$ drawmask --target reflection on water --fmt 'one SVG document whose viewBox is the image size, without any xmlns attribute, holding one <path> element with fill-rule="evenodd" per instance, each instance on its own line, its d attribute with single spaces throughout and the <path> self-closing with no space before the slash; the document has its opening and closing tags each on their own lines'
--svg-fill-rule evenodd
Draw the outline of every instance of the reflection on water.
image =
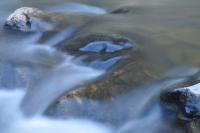
<svg viewBox="0 0 200 133">
<path fill-rule="evenodd" d="M 107 12 L 102 8 L 100 8 L 93 6 L 86 5 L 77 3 L 70 3 L 62 5 L 61 5 L 50 7 L 52 6 L 48 7 L 47 6 L 47 10 L 52 12 L 56 12 L 71 13 L 88 13 L 102 15 L 100 14 L 104 14 Z"/>
<path fill-rule="evenodd" d="M 65 0 L 42 0 L 38 1 L 28 0 L 10 0 L 1 3 L 0 8 L 0 61 L 0 108 L 0 128 L 3 133 L 12 133 L 16 132 L 21 133 L 45 132 L 52 133 L 59 132 L 90 133 L 108 133 L 112 132 L 125 133 L 154 133 L 167 132 L 177 133 L 187 132 L 184 127 L 184 123 L 177 122 L 172 113 L 167 114 L 163 108 L 159 105 L 159 95 L 161 91 L 187 83 L 191 76 L 195 74 L 200 66 L 199 56 L 200 57 L 199 33 L 200 23 L 199 7 L 200 3 L 198 0 L 179 0 L 175 1 L 169 0 L 126 0 L 122 1 L 118 0 L 101 1 L 95 0 L 77 0 L 73 1 Z M 58 101 L 47 111 L 48 115 L 55 116 L 54 119 L 46 118 L 42 114 L 57 98 L 77 87 L 84 87 L 100 77 L 111 64 L 115 64 L 118 60 L 95 60 L 90 63 L 84 63 L 83 58 L 78 58 L 56 50 L 54 46 L 66 40 L 69 40 L 75 36 L 86 35 L 90 33 L 121 34 L 130 38 L 136 43 L 137 53 L 133 50 L 122 52 L 127 59 L 121 63 L 115 72 L 117 78 L 110 76 L 113 72 L 109 72 L 105 78 L 100 78 L 98 84 L 102 88 L 100 93 L 96 92 L 97 98 L 89 99 L 84 95 L 73 97 L 70 99 L 65 98 Z M 43 33 L 31 34 L 26 34 L 15 31 L 6 31 L 2 29 L 3 21 L 11 12 L 22 5 L 38 7 L 51 11 L 68 12 L 75 12 L 94 13 L 101 16 L 91 16 L 92 21 L 86 24 L 85 21 L 78 20 L 79 25 L 85 25 L 79 29 L 75 29 L 76 25 L 70 26 L 52 36 L 46 35 L 44 45 L 40 45 Z M 124 14 L 103 14 L 105 13 L 128 5 L 131 11 Z M 108 98 L 105 95 L 109 90 L 112 97 Z M 65 118 L 68 120 L 54 120 L 57 118 Z M 67 2 L 77 2 L 77 4 L 67 4 Z M 115 93 L 117 87 L 120 87 L 120 91 Z M 116 53 L 116 59 L 122 59 Z M 75 51 L 67 51 L 72 54 Z M 125 73 L 123 76 L 118 73 Z M 180 69 L 184 67 L 188 69 Z M 173 70 L 168 74 L 169 70 Z"/>
</svg>

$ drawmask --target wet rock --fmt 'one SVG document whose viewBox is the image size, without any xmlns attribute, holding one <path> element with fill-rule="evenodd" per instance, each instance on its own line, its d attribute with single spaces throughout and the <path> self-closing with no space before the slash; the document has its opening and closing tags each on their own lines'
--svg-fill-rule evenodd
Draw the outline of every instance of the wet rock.
<svg viewBox="0 0 200 133">
<path fill-rule="evenodd" d="M 77 14 L 69 13 L 68 14 L 53 12 L 49 12 L 43 11 L 37 8 L 29 7 L 23 7 L 14 11 L 7 19 L 4 26 L 7 29 L 12 29 L 25 32 L 32 32 L 43 31 L 41 32 L 50 31 L 59 31 L 64 29 L 67 27 L 72 26 L 77 28 L 80 26 L 82 26 L 92 19 L 92 15 L 82 14 L 75 13 Z"/>
<path fill-rule="evenodd" d="M 62 100 L 49 107 L 49 108 L 46 112 L 47 115 L 50 116 L 58 118 L 62 118 L 63 119 L 71 117 L 82 117 L 83 112 L 82 101 L 80 102 L 82 103 L 80 103 L 75 100 L 71 99 L 66 99 L 68 100 Z"/>
<path fill-rule="evenodd" d="M 88 34 L 79 35 L 75 38 L 73 38 L 69 43 L 58 45 L 58 49 L 64 52 L 67 52 L 73 55 L 83 57 L 86 62 L 96 62 L 94 67 L 100 69 L 107 67 L 114 63 L 112 71 L 110 71 L 103 78 L 91 85 L 86 87 L 85 88 L 75 92 L 76 94 L 82 96 L 80 97 L 85 97 L 93 99 L 111 99 L 116 96 L 126 92 L 133 88 L 150 82 L 157 79 L 160 71 L 153 63 L 146 59 L 146 55 L 140 49 L 140 45 L 138 45 L 128 38 L 120 35 L 103 33 L 92 33 Z M 120 46 L 127 43 L 132 44 L 132 48 L 125 50 L 121 50 L 114 52 L 108 52 L 104 51 L 99 53 L 94 52 L 80 51 L 80 48 L 84 47 L 88 44 L 92 42 L 98 42 L 101 41 L 112 42 Z"/>
<path fill-rule="evenodd" d="M 160 109 L 157 103 L 159 97 L 155 98 L 155 89 L 156 87 L 159 91 L 168 81 L 160 81 L 163 83 L 156 83 L 149 86 L 145 86 L 137 88 L 135 88 L 136 90 L 129 91 L 127 94 L 122 94 L 118 97 L 107 100 L 100 101 L 88 99 L 85 99 L 84 96 L 78 95 L 74 93 L 67 97 L 63 96 L 58 102 L 51 106 L 47 112 L 47 114 L 54 117 L 65 118 L 72 116 L 75 117 L 84 117 L 92 119 L 105 123 L 112 124 L 110 125 L 120 127 L 123 125 L 126 127 L 126 125 L 131 125 L 128 128 L 129 131 L 125 130 L 124 132 L 130 132 L 137 128 L 142 122 L 142 127 L 149 127 L 152 123 L 152 121 L 159 121 L 160 123 L 155 126 L 158 131 L 152 133 L 159 133 L 165 129 L 169 128 L 175 123 L 171 124 L 167 119 L 166 121 L 161 118 Z M 98 88 L 93 85 L 93 90 L 89 92 L 94 95 L 98 92 Z M 149 97 L 147 94 L 150 95 L 154 91 L 154 96 Z M 140 132 L 146 131 L 146 128 Z M 147 101 L 142 103 L 141 100 Z M 128 123 L 124 125 L 125 122 L 129 122 Z M 141 91 L 135 91 L 139 89 Z M 110 90 L 109 86 L 107 89 Z M 137 120 L 137 124 L 135 123 Z M 112 85 L 111 88 L 112 90 Z M 171 118 L 170 121 L 171 123 Z"/>
<path fill-rule="evenodd" d="M 114 126 L 118 125 L 119 127 L 125 120 L 120 116 L 123 116 L 127 118 L 128 114 L 128 113 L 121 114 L 124 112 L 122 111 L 128 111 L 120 108 L 122 108 L 123 107 L 121 105 L 118 109 L 115 104 L 116 103 L 107 101 L 109 103 L 97 101 L 82 98 L 78 96 L 74 96 L 73 98 L 67 98 L 69 99 L 64 98 L 61 100 L 52 105 L 45 113 L 45 115 L 58 118 L 64 119 L 72 117 L 75 118 L 87 118 Z M 123 106 L 125 109 L 126 107 Z"/>
<path fill-rule="evenodd" d="M 21 8 L 20 8 L 14 11 L 7 19 L 5 23 L 5 27 L 26 32 L 33 31 L 35 31 L 37 26 L 41 26 L 39 24 L 40 21 L 37 22 L 39 23 L 34 23 L 37 21 L 33 19 L 37 19 L 37 18 L 33 16 L 36 16 L 44 14 L 44 12 L 36 8 L 30 7 L 23 7 Z M 51 26 L 46 23 L 43 23 L 46 25 L 42 25 L 45 27 L 39 27 L 42 28 L 51 28 Z M 42 21 L 41 22 L 42 24 Z"/>
<path fill-rule="evenodd" d="M 200 74 L 199 69 L 196 73 L 191 76 L 188 77 L 186 82 L 181 84 L 178 88 L 177 86 L 178 89 L 168 90 L 167 92 L 163 92 L 161 95 L 161 103 L 168 109 L 176 113 L 178 120 L 184 123 L 188 131 L 186 132 L 195 133 L 199 133 L 200 131 L 200 87 L 199 78 Z M 189 86 L 187 87 L 182 87 L 184 86 Z M 188 72 L 184 72 L 184 74 L 186 73 Z"/>
<path fill-rule="evenodd" d="M 190 122 L 190 132 L 193 133 L 199 133 L 200 131 L 200 120 L 199 119 L 197 120 L 192 120 L 192 122 Z"/>
<path fill-rule="evenodd" d="M 198 119 L 200 118 L 200 83 L 199 83 L 192 86 L 176 89 L 172 91 L 166 92 L 161 95 L 161 101 L 166 105 L 172 109 L 177 112 L 179 118 L 183 120 L 187 120 Z"/>
</svg>

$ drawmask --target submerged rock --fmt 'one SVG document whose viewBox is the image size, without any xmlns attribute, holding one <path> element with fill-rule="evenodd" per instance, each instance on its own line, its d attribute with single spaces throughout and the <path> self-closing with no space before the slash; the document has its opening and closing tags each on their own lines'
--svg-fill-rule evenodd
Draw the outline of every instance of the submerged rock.
<svg viewBox="0 0 200 133">
<path fill-rule="evenodd" d="M 123 54 L 119 52 L 126 49 L 130 49 L 131 51 L 131 48 L 135 47 L 133 42 L 129 39 L 125 37 L 118 35 L 111 34 L 111 35 L 104 34 L 100 34 L 96 33 L 97 34 L 91 34 L 87 35 L 79 36 L 75 38 L 65 45 L 65 44 L 60 46 L 56 46 L 59 50 L 77 55 L 83 56 L 87 56 L 86 62 L 91 62 L 88 64 L 94 68 L 102 70 L 109 70 L 113 68 L 117 63 L 123 59 Z M 106 54 L 109 54 L 109 56 L 106 56 Z"/>
<path fill-rule="evenodd" d="M 104 71 L 112 69 L 113 66 L 114 68 L 114 64 L 115 65 L 124 57 L 120 56 L 117 56 L 119 57 L 114 57 L 104 61 L 100 60 L 93 61 L 90 65 L 90 67 L 100 70 L 104 70 Z"/>
<path fill-rule="evenodd" d="M 200 83 L 197 84 L 192 86 L 176 89 L 172 91 L 168 92 L 162 94 L 161 98 L 162 102 L 177 112 L 180 119 L 187 120 L 195 119 L 200 118 Z"/>
<path fill-rule="evenodd" d="M 115 34 L 101 33 L 88 33 L 83 35 L 79 35 L 75 38 L 73 38 L 70 42 L 58 45 L 57 46 L 58 49 L 64 52 L 67 52 L 73 55 L 83 57 L 86 62 L 92 62 L 90 66 L 100 69 L 104 69 L 102 70 L 114 68 L 106 74 L 104 78 L 102 78 L 93 84 L 86 87 L 85 88 L 75 92 L 75 93 L 81 97 L 85 97 L 93 99 L 111 99 L 116 96 L 126 92 L 130 90 L 131 88 L 139 86 L 154 80 L 159 77 L 160 70 L 150 61 L 146 59 L 146 55 L 140 50 L 140 45 L 138 45 L 128 38 L 121 35 Z M 82 48 L 93 42 L 100 42 L 102 41 L 107 42 L 111 42 L 118 46 L 122 46 L 125 44 L 131 44 L 132 48 L 125 50 L 119 50 L 115 52 L 109 52 L 103 51 L 99 53 L 94 52 L 80 51 L 80 48 Z"/>
<path fill-rule="evenodd" d="M 68 44 L 61 47 L 62 50 L 69 50 L 69 51 L 77 49 L 83 52 L 90 52 L 101 53 L 99 52 L 111 53 L 127 49 L 135 48 L 135 44 L 128 38 L 120 35 L 112 34 L 111 35 L 107 34 L 88 34 L 90 35 L 86 35 L 77 37 L 74 39 Z"/>
<path fill-rule="evenodd" d="M 129 49 L 133 47 L 132 44 L 128 43 L 126 43 L 122 45 L 118 45 L 113 43 L 114 42 L 106 41 L 95 41 L 97 42 L 92 42 L 88 44 L 84 47 L 80 48 L 80 51 L 96 52 L 98 53 L 99 52 L 106 51 L 104 52 L 110 53 L 118 51 L 125 49 Z"/>
</svg>

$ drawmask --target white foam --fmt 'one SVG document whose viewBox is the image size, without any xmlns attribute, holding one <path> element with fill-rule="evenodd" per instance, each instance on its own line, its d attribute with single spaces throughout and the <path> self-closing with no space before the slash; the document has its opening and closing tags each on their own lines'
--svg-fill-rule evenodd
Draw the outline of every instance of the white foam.
<svg viewBox="0 0 200 133">
<path fill-rule="evenodd" d="M 187 89 L 191 91 L 193 93 L 197 95 L 200 95 L 200 83 L 194 85 L 193 86 L 187 87 L 184 88 Z"/>
<path fill-rule="evenodd" d="M 24 95 L 24 91 L 20 90 L 8 91 L 4 90 L 0 90 L 0 108 L 1 106 L 0 115 L 0 127 L 1 133 L 110 133 L 111 129 L 98 123 L 89 120 L 83 119 L 77 119 L 59 120 L 55 120 L 46 118 L 42 116 L 30 118 L 25 118 L 20 111 L 19 105 Z"/>
<path fill-rule="evenodd" d="M 72 62 L 72 60 L 66 60 L 66 61 L 57 66 L 52 69 L 48 70 L 44 73 L 42 75 L 44 76 L 41 76 L 39 81 L 34 82 L 34 86 L 33 86 L 31 91 L 26 95 L 24 100 L 23 101 L 23 108 L 25 112 L 32 115 L 34 114 L 43 113 L 48 106 L 61 95 L 70 91 L 76 87 L 83 85 L 89 81 L 90 81 L 97 78 L 103 74 L 103 71 L 98 71 L 91 68 L 85 66 L 81 66 Z"/>
<path fill-rule="evenodd" d="M 45 118 L 40 117 L 42 118 L 37 118 L 26 120 L 24 120 L 20 121 L 13 126 L 9 133 L 13 133 L 17 131 L 17 133 L 109 133 L 111 130 L 100 124 L 87 120 L 83 120 L 79 119 L 75 120 L 76 119 L 65 120 L 67 121 L 52 120 Z"/>
</svg>

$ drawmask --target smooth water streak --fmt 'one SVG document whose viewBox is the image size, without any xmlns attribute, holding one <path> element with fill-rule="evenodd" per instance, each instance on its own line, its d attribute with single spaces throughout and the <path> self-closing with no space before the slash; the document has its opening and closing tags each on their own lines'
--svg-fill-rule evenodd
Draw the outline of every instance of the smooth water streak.
<svg viewBox="0 0 200 133">
<path fill-rule="evenodd" d="M 2 109 L 0 111 L 0 123 L 1 133 L 16 133 L 14 132 L 21 133 L 45 133 L 57 133 L 55 132 L 64 133 L 70 132 L 77 133 L 111 133 L 112 129 L 101 124 L 96 122 L 85 119 L 77 119 L 59 120 L 55 120 L 47 118 L 40 116 L 28 118 L 24 117 L 24 116 L 19 107 L 20 103 L 23 98 L 25 94 L 25 93 L 22 89 L 18 88 L 16 88 L 16 90 L 11 91 L 5 90 L 1 90 L 4 88 L 1 88 L 0 93 L 0 105 Z"/>
</svg>

